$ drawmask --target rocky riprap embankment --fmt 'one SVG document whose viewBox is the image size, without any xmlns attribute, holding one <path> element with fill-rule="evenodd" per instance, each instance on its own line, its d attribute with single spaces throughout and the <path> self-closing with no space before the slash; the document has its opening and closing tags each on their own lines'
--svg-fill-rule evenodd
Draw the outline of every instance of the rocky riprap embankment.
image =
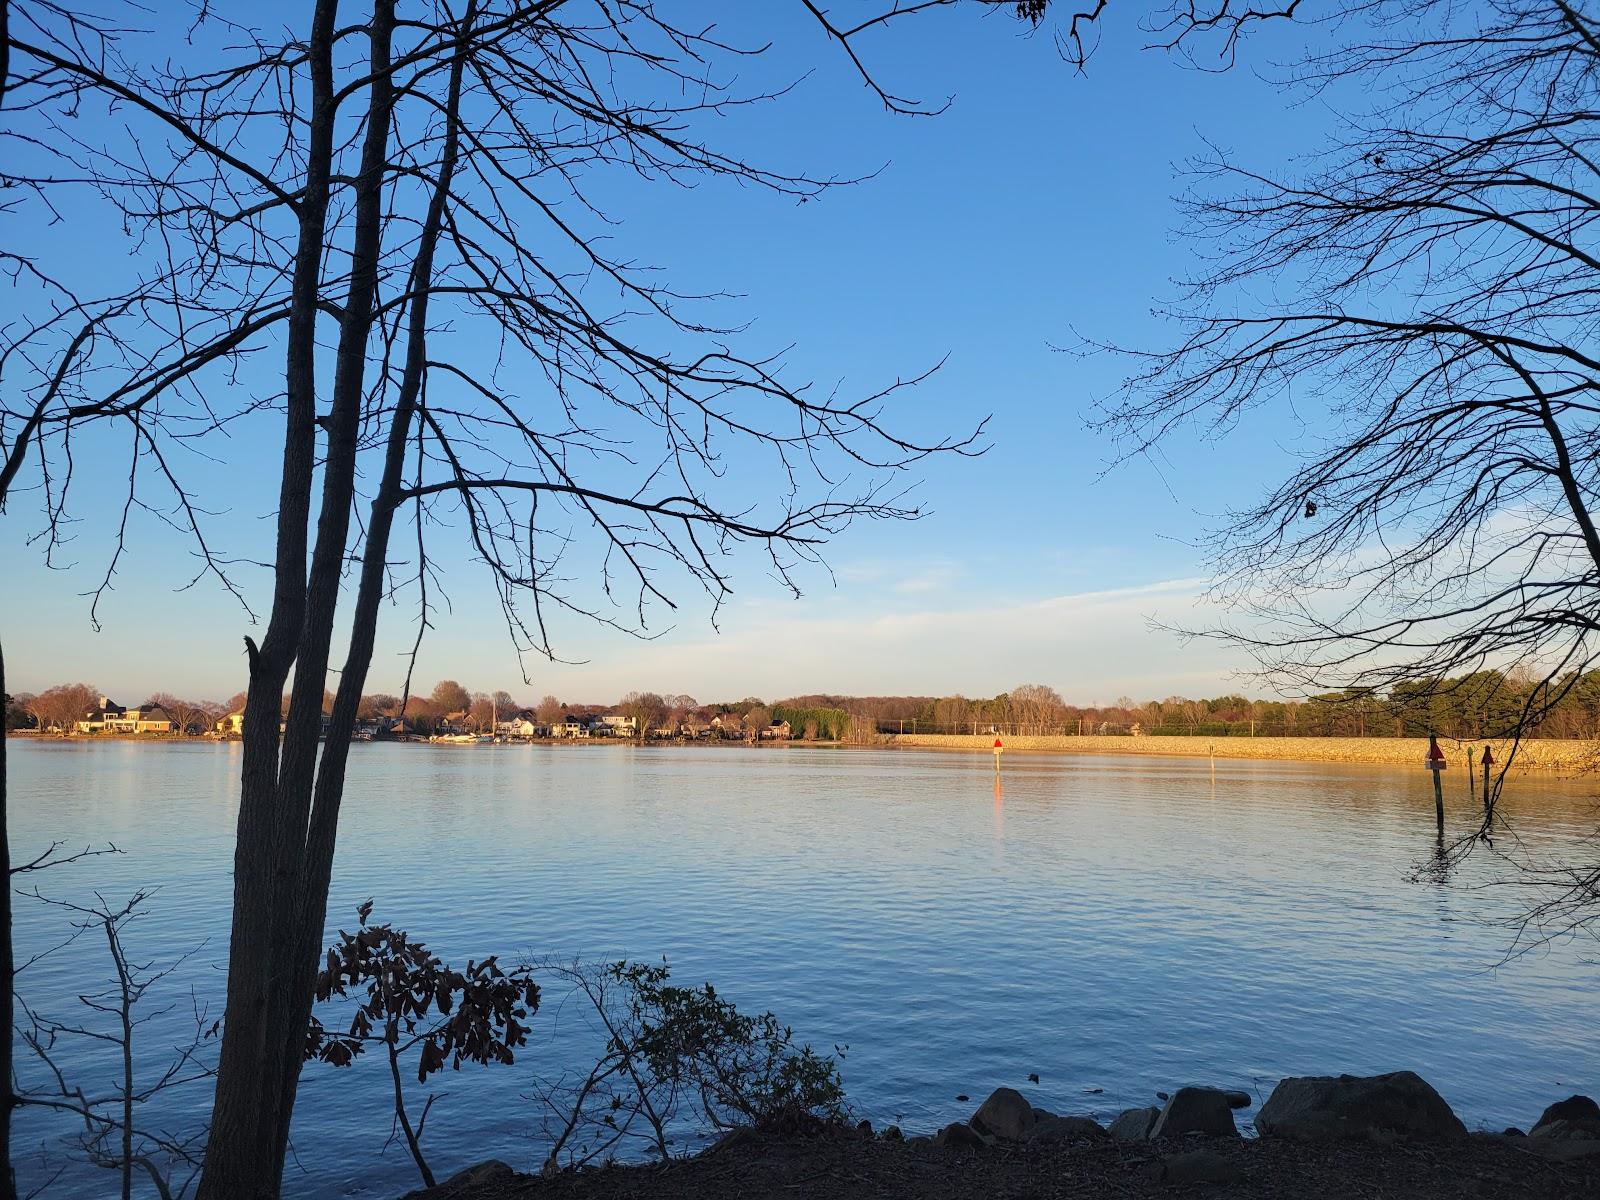
<svg viewBox="0 0 1600 1200">
<path fill-rule="evenodd" d="M 1242 1138 L 1233 1114 L 1252 1105 L 1247 1093 L 1208 1087 L 1179 1087 L 1156 1106 L 1126 1110 L 1106 1127 L 1089 1116 L 1056 1114 L 1035 1106 L 1017 1089 L 999 1088 L 965 1121 L 948 1125 L 931 1136 L 908 1137 L 893 1126 L 875 1134 L 869 1126 L 818 1126 L 807 1136 L 766 1136 L 741 1130 L 695 1158 L 645 1166 L 617 1166 L 541 1177 L 520 1175 L 501 1162 L 484 1163 L 419 1196 L 434 1200 L 689 1200 L 729 1200 L 781 1195 L 799 1200 L 954 1200 L 958 1197 L 1160 1197 L 1183 1191 L 1238 1198 L 1407 1196 L 1413 1200 L 1559 1200 L 1600 1195 L 1600 1105 L 1581 1095 L 1550 1105 L 1527 1130 L 1470 1133 L 1441 1096 L 1414 1072 L 1291 1078 L 1280 1082 L 1253 1118 L 1259 1138 Z"/>
</svg>

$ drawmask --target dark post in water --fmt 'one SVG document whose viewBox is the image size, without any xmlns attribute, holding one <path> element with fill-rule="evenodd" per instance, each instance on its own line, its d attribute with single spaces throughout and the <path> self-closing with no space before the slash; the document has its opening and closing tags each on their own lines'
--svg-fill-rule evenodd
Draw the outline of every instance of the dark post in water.
<svg viewBox="0 0 1600 1200">
<path fill-rule="evenodd" d="M 1438 744 L 1436 734 L 1430 734 L 1425 766 L 1433 773 L 1433 787 L 1436 805 L 1436 820 L 1438 829 L 1442 833 L 1444 826 L 1444 806 L 1441 775 L 1447 764 L 1444 754 Z"/>
<path fill-rule="evenodd" d="M 1481 760 L 1483 775 L 1483 801 L 1486 812 L 1491 806 L 1490 781 L 1491 767 L 1496 763 L 1490 746 L 1485 743 Z"/>
</svg>

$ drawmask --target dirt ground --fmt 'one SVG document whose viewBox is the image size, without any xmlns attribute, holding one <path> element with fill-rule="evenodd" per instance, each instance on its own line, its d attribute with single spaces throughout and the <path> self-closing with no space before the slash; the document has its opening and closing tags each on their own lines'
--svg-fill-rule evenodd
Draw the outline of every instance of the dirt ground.
<svg viewBox="0 0 1600 1200">
<path fill-rule="evenodd" d="M 793 1200 L 947 1200 L 970 1197 L 1012 1200 L 1200 1196 L 1324 1200 L 1600 1200 L 1600 1153 L 1558 1162 L 1536 1151 L 1527 1139 L 1474 1136 L 1466 1141 L 1442 1145 L 1305 1144 L 1265 1139 L 1187 1139 L 1177 1144 L 1120 1142 L 1106 1139 L 1066 1144 L 956 1149 L 937 1146 L 924 1139 L 901 1141 L 848 1137 L 744 1138 L 691 1159 L 650 1166 L 616 1166 L 543 1178 L 511 1174 L 412 1195 L 433 1200 L 748 1200 L 775 1196 Z"/>
</svg>

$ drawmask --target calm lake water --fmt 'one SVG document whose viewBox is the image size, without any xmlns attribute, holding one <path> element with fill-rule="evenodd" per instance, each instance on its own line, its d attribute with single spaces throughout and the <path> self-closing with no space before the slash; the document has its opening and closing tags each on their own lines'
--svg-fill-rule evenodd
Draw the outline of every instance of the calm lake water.
<svg viewBox="0 0 1600 1200">
<path fill-rule="evenodd" d="M 998 783 L 987 755 L 796 749 L 373 746 L 354 747 L 330 911 L 332 927 L 351 927 L 360 901 L 456 963 L 491 953 L 669 959 L 680 982 L 710 981 L 746 1009 L 770 1008 L 818 1048 L 848 1044 L 843 1077 L 860 1114 L 921 1132 L 966 1115 L 993 1086 L 1017 1085 L 1044 1107 L 1105 1118 L 1186 1082 L 1245 1088 L 1262 1099 L 1281 1075 L 1414 1068 L 1435 1084 L 1471 1127 L 1527 1126 L 1546 1103 L 1576 1091 L 1600 1094 L 1600 972 L 1593 943 L 1554 945 L 1503 963 L 1521 894 L 1478 886 L 1503 873 L 1490 856 L 1473 857 L 1452 887 L 1406 881 L 1433 843 L 1432 791 L 1422 770 L 1218 761 L 1179 759 L 1010 755 Z M 35 877 L 46 892 L 66 899 L 159 887 L 127 937 L 136 958 L 161 963 L 200 947 L 175 976 L 145 1041 L 152 1060 L 185 1038 L 190 989 L 215 1005 L 223 987 L 239 746 L 12 743 L 12 852 L 20 860 L 50 843 L 115 842 L 124 852 Z M 286 1189 L 292 1197 L 397 1196 L 418 1182 L 402 1146 L 389 1144 L 387 1069 L 371 1058 L 345 1070 L 307 1066 Z M 425 1141 L 440 1176 L 493 1155 L 532 1170 L 543 1157 L 527 1070 L 572 1058 L 578 1028 L 550 1002 L 517 1066 L 444 1072 Z M 1507 804 L 1531 850 L 1595 857 L 1593 785 L 1518 779 Z M 61 1017 L 106 975 L 101 946 L 84 944 L 30 966 L 18 991 L 33 1006 Z M 16 1129 L 26 1188 L 63 1162 L 63 1123 L 24 1111 Z M 18 957 L 50 946 L 67 927 L 63 912 L 19 899 Z M 93 1092 L 115 1079 L 107 1059 L 65 1047 L 62 1058 Z M 168 1098 L 159 1118 L 173 1128 L 203 1120 L 205 1087 Z M 106 1176 L 68 1171 L 51 1194 L 94 1195 L 114 1190 Z M 1447 779 L 1453 827 L 1470 819 L 1464 777 Z"/>
</svg>

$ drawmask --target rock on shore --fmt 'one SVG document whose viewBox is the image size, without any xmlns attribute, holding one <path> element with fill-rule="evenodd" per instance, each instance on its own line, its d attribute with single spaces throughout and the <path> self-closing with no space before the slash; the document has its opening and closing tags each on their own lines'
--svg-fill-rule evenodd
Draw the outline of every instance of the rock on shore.
<svg viewBox="0 0 1600 1200">
<path fill-rule="evenodd" d="M 1107 1131 L 1115 1138 L 1126 1141 L 1143 1141 L 1148 1139 L 1161 1110 L 1155 1106 L 1125 1110 L 1111 1123 Z"/>
<path fill-rule="evenodd" d="M 1234 1122 L 1230 1100 L 1224 1092 L 1212 1088 L 1182 1087 L 1171 1095 L 1160 1112 L 1149 1135 L 1151 1139 L 1174 1138 L 1189 1134 L 1228 1137 L 1238 1137 L 1238 1131 Z"/>
<path fill-rule="evenodd" d="M 1556 1136 L 1571 1138 L 1574 1133 L 1581 1133 L 1600 1140 L 1600 1105 L 1589 1096 L 1576 1095 L 1547 1107 L 1530 1131 L 1530 1136 Z"/>
<path fill-rule="evenodd" d="M 1321 1141 L 1355 1139 L 1381 1141 L 1399 1139 L 1426 1141 L 1448 1141 L 1466 1138 L 1466 1128 L 1439 1094 L 1415 1073 L 1402 1071 L 1369 1077 L 1350 1076 L 1286 1078 L 1278 1084 L 1256 1117 L 1255 1126 L 1262 1136 Z"/>
<path fill-rule="evenodd" d="M 1587 1096 L 1572 1096 L 1546 1108 L 1527 1135 L 1468 1133 L 1443 1098 L 1417 1075 L 1404 1071 L 1369 1077 L 1342 1075 L 1281 1080 L 1255 1118 L 1261 1139 L 1241 1139 L 1232 1114 L 1240 1094 L 1207 1087 L 1179 1087 L 1161 1106 L 1126 1110 L 1107 1129 L 1087 1116 L 1055 1116 L 1010 1087 L 995 1090 L 968 1120 L 948 1124 L 934 1136 L 904 1137 L 895 1126 L 874 1137 L 870 1123 L 821 1123 L 804 1136 L 777 1137 L 742 1128 L 699 1156 L 658 1164 L 520 1175 L 500 1161 L 481 1163 L 414 1197 L 442 1200 L 739 1200 L 756 1195 L 785 1195 L 797 1200 L 956 1200 L 974 1195 L 1022 1200 L 1044 1194 L 1079 1200 L 1097 1200 L 1106 1195 L 1161 1198 L 1176 1187 L 1242 1184 L 1252 1196 L 1300 1195 L 1359 1200 L 1380 1192 L 1423 1200 L 1519 1200 L 1600 1195 L 1600 1106 Z M 1449 1154 L 1438 1154 L 1437 1142 L 1451 1142 Z"/>
<path fill-rule="evenodd" d="M 1038 1123 L 1033 1106 L 1015 1089 L 1003 1087 L 992 1092 L 970 1119 L 970 1125 L 981 1134 L 1008 1141 L 1023 1141 Z"/>
<path fill-rule="evenodd" d="M 439 1189 L 415 1193 L 416 1200 L 739 1200 L 770 1197 L 799 1200 L 1033 1200 L 1046 1195 L 1057 1200 L 1178 1200 L 1187 1196 L 1369 1200 L 1376 1195 L 1421 1200 L 1567 1200 L 1600 1195 L 1600 1158 L 1567 1159 L 1531 1154 L 1502 1138 L 1468 1138 L 1441 1155 L 1434 1146 L 1401 1141 L 1390 1144 L 1346 1140 L 1319 1145 L 1286 1139 L 1217 1138 L 1158 1142 L 1127 1142 L 1108 1137 L 983 1145 L 979 1134 L 962 1124 L 978 1146 L 942 1146 L 927 1138 L 864 1138 L 849 1126 L 807 1136 L 751 1136 L 716 1153 L 658 1163 L 557 1172 L 547 1176 L 510 1174 L 495 1165 Z"/>
</svg>

